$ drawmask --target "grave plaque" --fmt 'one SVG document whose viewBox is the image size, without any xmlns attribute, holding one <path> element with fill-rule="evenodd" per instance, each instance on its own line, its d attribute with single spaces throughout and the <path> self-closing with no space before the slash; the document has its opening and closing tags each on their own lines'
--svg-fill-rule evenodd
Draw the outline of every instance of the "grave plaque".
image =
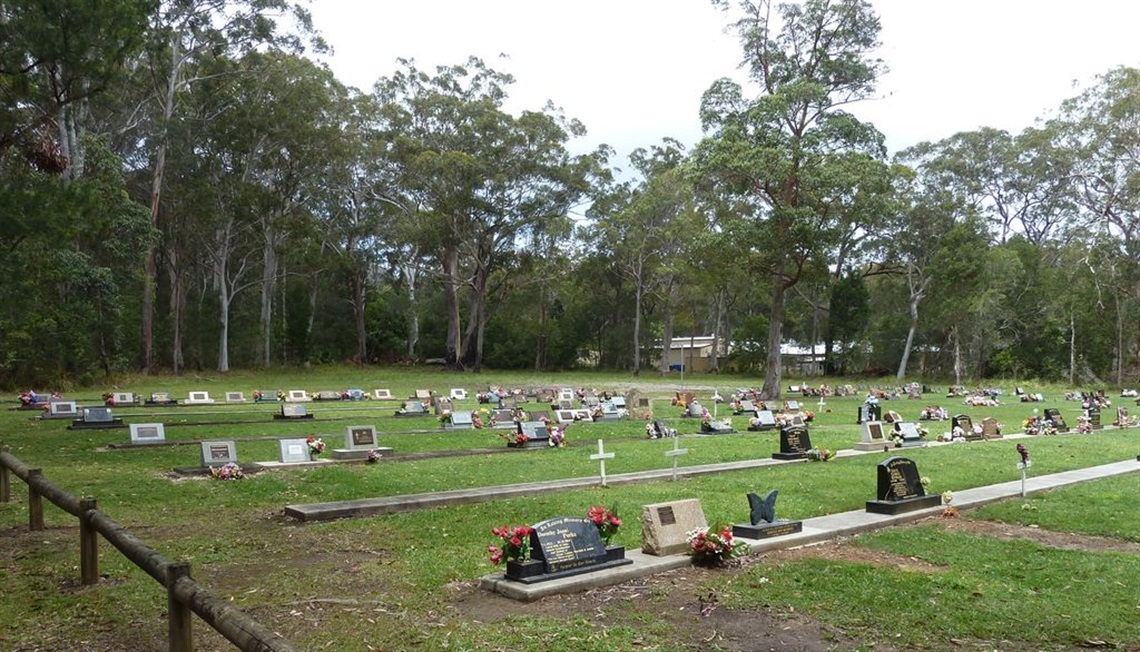
<svg viewBox="0 0 1140 652">
<path fill-rule="evenodd" d="M 703 407 L 695 400 L 687 404 L 685 416 L 700 418 L 703 416 Z"/>
<path fill-rule="evenodd" d="M 87 423 L 110 423 L 114 421 L 111 409 L 106 407 L 92 407 L 90 408 L 85 408 L 83 414 L 83 421 Z"/>
<path fill-rule="evenodd" d="M 301 438 L 299 439 L 287 439 L 279 440 L 279 461 L 282 463 L 305 463 L 310 461 L 310 456 L 308 446 L 306 439 Z"/>
<path fill-rule="evenodd" d="M 49 409 L 48 416 L 52 418 L 74 417 L 78 416 L 78 407 L 75 401 L 53 401 L 49 403 Z"/>
<path fill-rule="evenodd" d="M 575 409 L 571 400 L 559 400 L 557 406 L 558 410 L 570 410 Z"/>
<path fill-rule="evenodd" d="M 176 400 L 172 399 L 169 392 L 153 392 L 146 404 L 151 405 L 173 405 L 178 404 Z"/>
<path fill-rule="evenodd" d="M 285 403 L 280 406 L 280 414 L 275 416 L 276 419 L 312 419 L 312 415 L 308 414 L 304 405 L 295 403 Z"/>
<path fill-rule="evenodd" d="M 800 402 L 795 400 L 785 401 L 785 411 L 794 412 L 801 411 L 802 409 Z"/>
<path fill-rule="evenodd" d="M 621 396 L 616 396 L 611 399 L 612 405 L 617 409 L 625 409 L 627 406 L 626 399 Z"/>
<path fill-rule="evenodd" d="M 1060 411 L 1055 408 L 1046 408 L 1043 413 L 1046 420 L 1052 421 L 1054 427 L 1057 431 L 1059 433 L 1069 432 L 1069 428 L 1066 423 Z"/>
<path fill-rule="evenodd" d="M 652 406 L 651 399 L 647 397 L 637 397 L 637 407 L 644 409 L 651 409 Z"/>
<path fill-rule="evenodd" d="M 279 399 L 277 390 L 260 390 L 255 392 L 255 402 L 277 402 Z"/>
<path fill-rule="evenodd" d="M 150 444 L 161 443 L 165 441 L 164 424 L 160 423 L 151 423 L 147 424 L 129 424 L 131 444 Z"/>
<path fill-rule="evenodd" d="M 758 425 L 750 426 L 750 429 L 761 431 L 773 430 L 777 428 L 778 426 L 773 412 L 769 410 L 759 410 L 756 417 Z"/>
<path fill-rule="evenodd" d="M 233 441 L 209 441 L 201 443 L 201 458 L 203 467 L 214 466 L 222 466 L 229 463 L 237 463 L 236 446 Z"/>
<path fill-rule="evenodd" d="M 926 495 L 915 463 L 911 459 L 895 456 L 877 464 L 877 499 L 866 503 L 867 512 L 894 515 L 941 505 L 941 497 L 937 495 Z"/>
<path fill-rule="evenodd" d="M 445 412 L 450 412 L 454 409 L 450 398 L 442 397 L 435 401 L 434 410 L 435 415 L 439 416 Z"/>
<path fill-rule="evenodd" d="M 1116 418 L 1115 425 L 1121 428 L 1129 427 L 1131 423 L 1128 410 L 1126 407 L 1118 407 L 1116 411 Z"/>
<path fill-rule="evenodd" d="M 314 400 L 321 401 L 340 401 L 342 397 L 340 392 L 332 390 L 321 390 L 323 391 L 318 391 L 314 397 Z"/>
<path fill-rule="evenodd" d="M 186 403 L 189 404 L 210 404 L 214 403 L 214 400 L 210 398 L 208 392 L 202 391 L 190 391 Z"/>
<path fill-rule="evenodd" d="M 610 402 L 604 402 L 600 404 L 601 410 L 601 414 L 597 420 L 602 421 L 614 421 L 619 420 L 620 416 L 615 406 Z"/>
<path fill-rule="evenodd" d="M 807 428 L 802 426 L 789 426 L 781 429 L 780 438 L 780 451 L 772 455 L 773 459 L 786 460 L 802 459 L 806 457 L 806 452 L 812 448 Z"/>
<path fill-rule="evenodd" d="M 345 441 L 345 448 L 351 450 L 369 450 L 376 447 L 377 443 L 377 436 L 375 426 L 349 426 L 346 428 Z"/>
<path fill-rule="evenodd" d="M 510 580 L 531 583 L 549 580 L 629 564 L 633 561 L 624 557 L 624 549 L 618 546 L 607 548 L 601 538 L 596 525 L 586 517 L 556 517 L 534 525 L 530 536 L 531 559 L 523 562 L 508 562 L 506 576 Z"/>
<path fill-rule="evenodd" d="M 549 389 L 541 389 L 536 393 L 536 398 L 537 402 L 544 403 L 553 403 L 555 399 L 555 394 L 553 390 Z"/>
<path fill-rule="evenodd" d="M 894 425 L 895 435 L 901 435 L 903 439 L 903 447 L 922 446 L 922 438 L 918 431 L 916 423 L 910 422 L 896 422 Z"/>
<path fill-rule="evenodd" d="M 508 446 L 513 447 L 529 447 L 542 446 L 544 447 L 549 445 L 549 434 L 546 427 L 546 424 L 540 421 L 526 421 L 517 423 L 517 433 L 525 435 L 530 439 L 525 444 L 509 443 Z"/>
<path fill-rule="evenodd" d="M 391 400 L 393 397 L 389 389 L 375 389 L 372 394 L 373 399 L 378 400 Z"/>
<path fill-rule="evenodd" d="M 574 400 L 575 396 L 573 391 L 569 389 L 560 389 L 558 395 L 558 400 L 571 402 Z"/>
<path fill-rule="evenodd" d="M 555 414 L 556 414 L 557 421 L 561 424 L 570 424 L 574 422 L 574 410 L 566 409 L 568 410 L 557 410 Z"/>
<path fill-rule="evenodd" d="M 421 400 L 426 400 L 430 399 L 432 395 L 431 390 L 425 389 L 418 389 L 414 391 L 413 398 Z"/>
<path fill-rule="evenodd" d="M 453 400 L 465 400 L 468 398 L 467 391 L 461 388 L 452 388 L 450 391 L 450 398 Z"/>
<path fill-rule="evenodd" d="M 757 417 L 757 409 L 751 400 L 742 400 L 738 414 L 745 415 L 753 417 Z"/>
<path fill-rule="evenodd" d="M 418 401 L 405 401 L 402 408 L 396 412 L 396 416 L 422 416 L 427 414 L 426 408 L 422 402 Z"/>
<path fill-rule="evenodd" d="M 642 536 L 642 551 L 648 555 L 663 556 L 685 552 L 689 546 L 687 535 L 689 531 L 700 528 L 707 528 L 708 524 L 699 500 L 689 499 L 673 502 L 645 505 L 641 514 Z"/>
<path fill-rule="evenodd" d="M 552 419 L 550 412 L 546 410 L 535 410 L 528 413 L 530 420 L 535 421 L 548 421 Z"/>
<path fill-rule="evenodd" d="M 450 423 L 444 423 L 444 429 L 456 429 L 461 430 L 468 429 L 472 429 L 474 425 L 471 413 L 467 411 L 452 412 Z"/>
<path fill-rule="evenodd" d="M 363 390 L 358 388 L 350 388 L 345 391 L 347 396 L 348 400 L 355 401 L 361 401 L 366 400 L 367 396 Z"/>
<path fill-rule="evenodd" d="M 491 411 L 490 420 L 492 427 L 513 427 L 514 423 L 514 415 L 512 410 L 502 409 L 496 409 Z"/>
<path fill-rule="evenodd" d="M 225 392 L 225 401 L 228 403 L 245 403 L 246 401 L 243 392 Z"/>
<path fill-rule="evenodd" d="M 306 391 L 304 390 L 289 390 L 285 400 L 288 402 L 307 402 L 311 400 Z"/>
<path fill-rule="evenodd" d="M 112 400 L 113 404 L 118 406 L 134 404 L 136 401 L 136 396 L 132 393 L 112 393 Z"/>
</svg>

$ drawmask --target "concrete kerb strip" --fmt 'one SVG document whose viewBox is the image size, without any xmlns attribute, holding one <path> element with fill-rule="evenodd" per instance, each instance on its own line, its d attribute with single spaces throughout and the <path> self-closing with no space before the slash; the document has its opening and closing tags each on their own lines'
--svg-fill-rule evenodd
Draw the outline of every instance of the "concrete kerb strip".
<svg viewBox="0 0 1140 652">
<path fill-rule="evenodd" d="M 634 560 L 633 564 L 603 573 L 591 573 L 527 585 L 505 580 L 503 574 L 486 575 L 480 579 L 480 587 L 523 602 L 561 593 L 579 592 L 610 585 L 690 565 L 689 556 L 682 554 L 655 558 L 637 551 L 627 551 L 627 557 Z M 737 537 L 750 545 L 749 554 L 760 554 L 777 550 L 799 547 L 915 521 L 939 514 L 942 506 L 892 516 L 859 511 L 839 513 L 803 520 L 803 532 L 764 540 L 755 540 Z M 1094 467 L 1034 477 L 1027 484 L 1027 491 L 1044 491 L 1085 481 L 1140 471 L 1136 461 L 1124 461 Z M 970 509 L 1020 495 L 1020 480 L 955 492 L 953 504 L 960 509 Z"/>
</svg>

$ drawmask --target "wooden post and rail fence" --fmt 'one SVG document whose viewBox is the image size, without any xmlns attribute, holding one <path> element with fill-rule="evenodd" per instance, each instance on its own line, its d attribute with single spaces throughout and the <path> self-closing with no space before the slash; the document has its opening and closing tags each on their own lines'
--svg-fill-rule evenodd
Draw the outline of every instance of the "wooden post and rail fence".
<svg viewBox="0 0 1140 652">
<path fill-rule="evenodd" d="M 168 632 L 170 652 L 191 652 L 194 648 L 192 630 L 193 614 L 197 615 L 226 639 L 245 652 L 295 652 L 291 644 L 221 598 L 207 590 L 190 577 L 190 563 L 168 560 L 97 508 L 95 498 L 76 498 L 49 482 L 38 468 L 30 468 L 3 448 L 0 452 L 0 503 L 11 502 L 10 474 L 24 481 L 28 487 L 29 530 L 44 529 L 43 498 L 79 520 L 80 581 L 84 585 L 96 585 L 99 579 L 98 560 L 98 534 L 102 536 L 128 559 L 166 588 L 168 596 Z"/>
</svg>

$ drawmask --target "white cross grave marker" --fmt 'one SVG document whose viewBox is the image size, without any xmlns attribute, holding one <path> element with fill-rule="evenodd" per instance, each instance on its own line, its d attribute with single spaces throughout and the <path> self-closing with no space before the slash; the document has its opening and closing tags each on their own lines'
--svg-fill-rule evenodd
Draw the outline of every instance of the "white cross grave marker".
<svg viewBox="0 0 1140 652">
<path fill-rule="evenodd" d="M 819 412 L 821 413 L 824 411 L 825 407 L 825 399 L 824 397 L 821 392 L 821 394 L 818 406 Z"/>
<path fill-rule="evenodd" d="M 590 455 L 590 459 L 595 460 L 600 462 L 600 470 L 601 484 L 604 488 L 606 485 L 606 480 L 605 459 L 613 459 L 616 455 L 613 453 L 604 453 L 603 439 L 598 439 L 598 453 Z"/>
<path fill-rule="evenodd" d="M 677 481 L 677 456 L 687 454 L 688 449 L 679 449 L 679 437 L 673 437 L 673 449 L 665 452 L 665 455 L 672 458 L 672 480 Z"/>
</svg>

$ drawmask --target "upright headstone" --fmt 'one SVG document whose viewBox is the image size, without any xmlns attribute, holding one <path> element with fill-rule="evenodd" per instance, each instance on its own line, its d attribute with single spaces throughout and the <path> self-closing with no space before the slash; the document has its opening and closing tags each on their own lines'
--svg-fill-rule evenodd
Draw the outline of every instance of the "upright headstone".
<svg viewBox="0 0 1140 652">
<path fill-rule="evenodd" d="M 311 461 L 309 449 L 306 439 L 301 438 L 279 440 L 279 463 L 286 464 L 306 463 Z"/>
<path fill-rule="evenodd" d="M 246 401 L 243 392 L 225 392 L 225 399 L 226 403 L 245 403 Z"/>
<path fill-rule="evenodd" d="M 354 401 L 361 401 L 366 400 L 367 396 L 363 389 L 357 388 L 348 388 L 345 393 L 347 397 L 347 400 Z"/>
<path fill-rule="evenodd" d="M 861 441 L 856 443 L 853 448 L 858 451 L 870 451 L 881 450 L 894 445 L 888 439 L 887 434 L 889 431 L 883 422 L 875 420 L 870 421 L 865 421 L 862 425 L 862 437 Z"/>
<path fill-rule="evenodd" d="M 157 444 L 165 441 L 164 423 L 148 423 L 146 424 L 129 424 L 131 444 Z"/>
<path fill-rule="evenodd" d="M 172 398 L 169 392 L 154 392 L 150 395 L 150 399 L 145 403 L 148 405 L 173 405 L 178 404 L 176 400 Z"/>
<path fill-rule="evenodd" d="M 982 422 L 982 434 L 985 439 L 995 439 L 1002 438 L 1003 436 L 998 426 L 999 425 L 995 417 L 987 417 Z"/>
<path fill-rule="evenodd" d="M 507 579 L 524 583 L 533 583 L 590 572 L 632 563 L 631 559 L 624 559 L 624 549 L 617 547 L 607 549 L 594 523 L 586 517 L 557 517 L 535 524 L 530 537 L 531 559 L 524 562 L 508 562 L 505 575 Z"/>
<path fill-rule="evenodd" d="M 452 413 L 450 422 L 443 423 L 444 429 L 461 430 L 473 429 L 474 425 L 471 413 L 465 410 Z"/>
<path fill-rule="evenodd" d="M 902 437 L 902 447 L 908 447 L 923 446 L 922 438 L 915 423 L 911 422 L 895 422 L 892 437 Z"/>
<path fill-rule="evenodd" d="M 190 391 L 185 403 L 189 405 L 206 405 L 213 404 L 215 401 L 211 399 L 208 392 L 204 391 Z"/>
<path fill-rule="evenodd" d="M 1054 427 L 1058 433 L 1066 433 L 1070 430 L 1059 409 L 1053 408 L 1046 408 L 1043 413 L 1046 420 L 1052 421 Z"/>
<path fill-rule="evenodd" d="M 538 421 L 525 421 L 517 423 L 517 432 L 528 437 L 528 441 L 524 444 L 507 444 L 512 447 L 547 447 L 549 444 L 549 433 L 544 422 Z"/>
<path fill-rule="evenodd" d="M 1121 428 L 1126 428 L 1131 426 L 1131 421 L 1127 407 L 1118 407 L 1116 411 L 1116 419 L 1114 425 L 1115 425 Z"/>
<path fill-rule="evenodd" d="M 684 500 L 643 506 L 641 518 L 642 532 L 642 551 L 648 555 L 663 556 L 685 552 L 689 546 L 687 533 L 697 528 L 707 528 L 708 524 L 699 500 L 695 499 Z"/>
<path fill-rule="evenodd" d="M 908 458 L 895 456 L 887 459 L 877 465 L 877 499 L 866 503 L 866 512 L 894 515 L 941 505 L 941 495 L 926 495 L 916 464 Z"/>
<path fill-rule="evenodd" d="M 772 455 L 773 459 L 786 460 L 802 459 L 806 457 L 806 452 L 812 448 L 807 428 L 802 426 L 789 426 L 781 429 L 780 442 L 780 451 Z"/>
<path fill-rule="evenodd" d="M 422 401 L 430 400 L 432 396 L 431 390 L 425 389 L 416 389 L 412 398 Z"/>
<path fill-rule="evenodd" d="M 137 401 L 135 394 L 127 392 L 117 392 L 112 394 L 112 401 L 115 406 L 126 406 L 135 404 Z"/>
<path fill-rule="evenodd" d="M 972 420 L 968 415 L 964 414 L 960 414 L 953 417 L 952 425 L 962 428 L 966 441 L 978 441 L 983 439 L 982 434 L 974 431 Z"/>
<path fill-rule="evenodd" d="M 288 402 L 309 402 L 311 399 L 305 390 L 289 390 L 285 400 Z"/>
<path fill-rule="evenodd" d="M 322 390 L 317 392 L 313 398 L 317 401 L 338 401 L 342 400 L 342 396 L 339 391 L 331 390 Z"/>
<path fill-rule="evenodd" d="M 389 389 L 375 389 L 372 394 L 372 398 L 375 400 L 389 400 L 393 399 L 393 395 Z"/>
<path fill-rule="evenodd" d="M 330 457 L 335 460 L 358 460 L 367 459 L 373 450 L 384 452 L 391 452 L 392 448 L 378 446 L 377 432 L 375 427 L 370 425 L 358 425 L 354 426 L 347 426 L 345 430 L 344 447 L 333 449 Z"/>
<path fill-rule="evenodd" d="M 1092 429 L 1102 429 L 1101 414 L 1101 409 L 1096 406 L 1090 406 L 1087 411 L 1089 419 L 1089 424 Z"/>
<path fill-rule="evenodd" d="M 468 396 L 467 391 L 462 388 L 451 388 L 449 396 L 453 400 L 467 400 Z"/>
<path fill-rule="evenodd" d="M 205 467 L 216 466 L 222 466 L 229 463 L 237 463 L 236 446 L 233 441 L 207 441 L 201 443 L 201 466 Z"/>
<path fill-rule="evenodd" d="M 435 400 L 434 413 L 437 416 L 441 415 L 445 412 L 453 412 L 453 407 L 452 400 L 446 397 L 442 397 Z"/>
</svg>

